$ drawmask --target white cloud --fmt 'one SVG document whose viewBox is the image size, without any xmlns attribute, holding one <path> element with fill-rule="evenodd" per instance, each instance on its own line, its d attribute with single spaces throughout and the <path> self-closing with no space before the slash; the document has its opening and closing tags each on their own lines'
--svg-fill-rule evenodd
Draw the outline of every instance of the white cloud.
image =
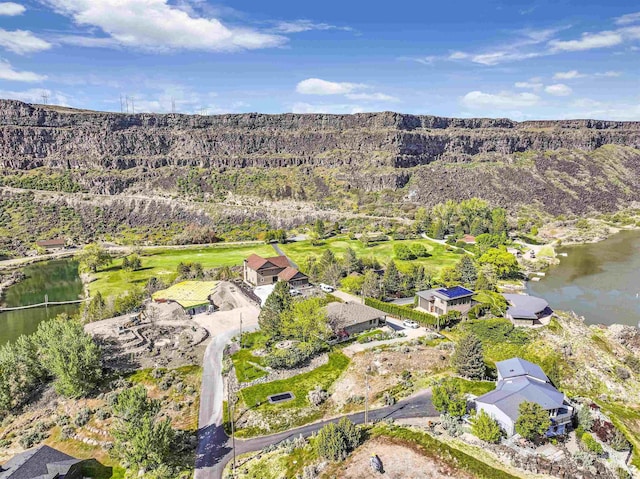
<svg viewBox="0 0 640 479">
<path fill-rule="evenodd" d="M 309 20 L 297 20 L 293 21 L 286 21 L 278 22 L 274 29 L 275 32 L 287 34 L 316 30 L 333 30 L 352 31 L 352 27 L 344 27 L 323 23 L 315 23 Z"/>
<path fill-rule="evenodd" d="M 40 75 L 32 72 L 26 71 L 18 71 L 14 69 L 10 63 L 4 60 L 0 60 L 0 80 L 14 81 L 23 82 L 36 82 L 45 80 L 47 76 Z"/>
<path fill-rule="evenodd" d="M 600 77 L 618 77 L 622 75 L 622 72 L 616 71 L 605 71 L 607 72 L 597 73 L 596 72 L 595 76 Z"/>
<path fill-rule="evenodd" d="M 311 78 L 302 81 L 297 84 L 296 89 L 297 93 L 312 95 L 342 95 L 354 92 L 354 91 L 366 88 L 368 85 L 344 82 L 333 82 L 315 78 Z"/>
<path fill-rule="evenodd" d="M 49 49 L 52 45 L 48 42 L 36 37 L 32 32 L 23 30 L 8 31 L 0 28 L 0 46 L 14 53 L 22 55 L 23 54 L 33 53 Z"/>
<path fill-rule="evenodd" d="M 567 80 L 585 77 L 586 75 L 581 73 L 576 70 L 569 70 L 571 71 L 563 72 L 558 72 L 553 75 L 553 79 L 556 80 Z"/>
<path fill-rule="evenodd" d="M 61 44 L 68 45 L 92 48 L 117 48 L 121 44 L 113 38 L 109 37 L 88 37 L 77 35 L 60 35 L 53 37 L 53 41 Z"/>
<path fill-rule="evenodd" d="M 399 99 L 390 95 L 382 93 L 362 93 L 351 93 L 344 95 L 349 99 L 359 101 L 382 101 L 395 102 L 399 101 Z"/>
<path fill-rule="evenodd" d="M 367 110 L 363 106 L 355 104 L 313 104 L 302 102 L 297 102 L 292 105 L 291 108 L 292 113 L 312 114 L 313 113 L 340 114 L 348 114 L 361 113 Z"/>
<path fill-rule="evenodd" d="M 640 22 L 640 12 L 634 12 L 636 13 L 632 13 L 620 16 L 615 19 L 615 23 L 619 25 L 625 25 Z"/>
<path fill-rule="evenodd" d="M 545 87 L 545 92 L 551 95 L 556 96 L 568 96 L 572 94 L 573 90 L 568 86 L 564 84 L 558 83 L 560 84 L 555 84 Z"/>
<path fill-rule="evenodd" d="M 7 16 L 15 16 L 23 14 L 26 10 L 25 6 L 12 2 L 0 2 L 0 15 Z"/>
<path fill-rule="evenodd" d="M 584 98 L 571 103 L 571 107 L 577 110 L 568 112 L 567 117 L 574 118 L 593 118 L 606 120 L 629 121 L 636 121 L 640 120 L 640 103 L 629 102 L 617 104 L 613 103 L 606 103 L 586 98 Z"/>
<path fill-rule="evenodd" d="M 452 60 L 465 59 L 469 57 L 469 54 L 461 51 L 454 51 L 447 57 Z"/>
<path fill-rule="evenodd" d="M 12 99 L 22 101 L 28 103 L 43 103 L 43 95 L 48 98 L 48 103 L 63 106 L 69 106 L 69 97 L 64 93 L 57 91 L 53 91 L 46 89 L 37 88 L 23 91 L 0 90 L 0 98 Z"/>
<path fill-rule="evenodd" d="M 477 109 L 485 109 L 508 110 L 535 106 L 539 102 L 540 97 L 532 93 L 517 93 L 505 91 L 494 94 L 477 91 L 471 91 L 461 98 L 461 103 L 468 108 Z"/>
<path fill-rule="evenodd" d="M 526 82 L 517 82 L 513 85 L 517 88 L 525 89 L 540 90 L 544 85 L 538 81 L 538 82 L 531 81 L 534 79 L 531 80 Z"/>
<path fill-rule="evenodd" d="M 180 50 L 225 51 L 266 48 L 280 46 L 287 42 L 286 37 L 262 32 L 251 28 L 229 27 L 217 19 L 192 16 L 182 9 L 169 4 L 167 0 L 41 0 L 60 14 L 72 17 L 78 25 L 98 27 L 121 45 L 150 51 L 165 52 Z"/>
<path fill-rule="evenodd" d="M 566 41 L 554 40 L 549 42 L 549 45 L 553 52 L 566 51 L 579 51 L 600 48 L 605 48 L 615 46 L 620 44 L 624 41 L 622 35 L 616 31 L 603 31 L 596 33 L 583 33 L 581 38 L 576 40 L 570 40 Z"/>
</svg>

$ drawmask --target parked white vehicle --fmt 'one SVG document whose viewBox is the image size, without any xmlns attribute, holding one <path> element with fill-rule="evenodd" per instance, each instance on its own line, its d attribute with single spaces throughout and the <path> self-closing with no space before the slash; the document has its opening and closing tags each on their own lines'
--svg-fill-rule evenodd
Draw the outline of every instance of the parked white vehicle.
<svg viewBox="0 0 640 479">
<path fill-rule="evenodd" d="M 402 321 L 403 326 L 407 328 L 413 329 L 417 329 L 419 327 L 419 323 L 413 320 L 407 320 L 409 319 Z"/>
<path fill-rule="evenodd" d="M 322 283 L 319 285 L 321 290 L 328 293 L 334 292 L 334 288 L 332 286 Z"/>
<path fill-rule="evenodd" d="M 291 287 L 290 292 L 289 290 L 291 296 L 296 296 L 301 295 L 301 293 L 298 289 L 292 288 Z"/>
</svg>

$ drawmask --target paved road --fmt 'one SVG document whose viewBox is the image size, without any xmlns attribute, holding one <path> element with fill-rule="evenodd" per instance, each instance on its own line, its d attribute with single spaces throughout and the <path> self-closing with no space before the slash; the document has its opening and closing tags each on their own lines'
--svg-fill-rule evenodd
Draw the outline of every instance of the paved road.
<svg viewBox="0 0 640 479">
<path fill-rule="evenodd" d="M 202 475 L 201 469 L 196 469 L 196 478 L 205 477 L 209 479 L 222 479 L 224 468 L 233 457 L 230 438 L 226 434 L 221 426 L 201 429 L 201 437 L 207 440 L 206 447 L 199 449 L 195 468 L 206 468 L 206 475 Z M 391 418 L 400 419 L 437 416 L 438 414 L 432 404 L 430 391 L 424 390 L 402 401 L 395 405 L 370 411 L 368 421 L 373 422 Z M 308 437 L 330 422 L 337 422 L 341 417 L 311 424 L 277 434 L 259 437 L 248 440 L 236 440 L 236 455 L 260 450 L 270 445 L 279 443 L 285 440 L 300 436 Z M 346 416 L 356 424 L 364 424 L 364 411 Z"/>
<path fill-rule="evenodd" d="M 288 260 L 292 267 L 299 269 L 298 265 L 289 257 L 288 257 L 280 247 L 277 243 L 271 243 L 271 245 L 277 254 L 281 256 L 287 256 Z"/>
</svg>

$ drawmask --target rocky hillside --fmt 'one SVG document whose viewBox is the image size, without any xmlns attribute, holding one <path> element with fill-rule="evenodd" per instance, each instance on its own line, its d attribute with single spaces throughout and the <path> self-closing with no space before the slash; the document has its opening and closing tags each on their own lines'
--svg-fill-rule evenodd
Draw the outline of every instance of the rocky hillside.
<svg viewBox="0 0 640 479">
<path fill-rule="evenodd" d="M 307 114 L 236 114 L 209 116 L 172 114 L 126 114 L 97 112 L 0 100 L 0 185 L 21 188 L 112 195 L 178 196 L 208 201 L 227 201 L 241 197 L 273 201 L 296 201 L 344 211 L 401 216 L 419 204 L 431 205 L 445 200 L 478 196 L 513 210 L 531 206 L 552 214 L 612 211 L 633 205 L 640 187 L 640 122 L 618 122 L 587 120 L 515 122 L 507 119 L 460 119 L 410 115 L 387 112 L 349 115 Z"/>
</svg>

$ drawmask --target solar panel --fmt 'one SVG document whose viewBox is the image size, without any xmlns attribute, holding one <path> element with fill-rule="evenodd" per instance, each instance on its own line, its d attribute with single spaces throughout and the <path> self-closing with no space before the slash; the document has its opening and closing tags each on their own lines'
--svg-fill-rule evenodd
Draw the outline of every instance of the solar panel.
<svg viewBox="0 0 640 479">
<path fill-rule="evenodd" d="M 443 288 L 436 290 L 441 294 L 445 296 L 450 299 L 458 297 L 465 296 L 473 294 L 473 292 L 465 288 L 458 286 L 455 287 L 446 289 L 447 288 Z"/>
</svg>

